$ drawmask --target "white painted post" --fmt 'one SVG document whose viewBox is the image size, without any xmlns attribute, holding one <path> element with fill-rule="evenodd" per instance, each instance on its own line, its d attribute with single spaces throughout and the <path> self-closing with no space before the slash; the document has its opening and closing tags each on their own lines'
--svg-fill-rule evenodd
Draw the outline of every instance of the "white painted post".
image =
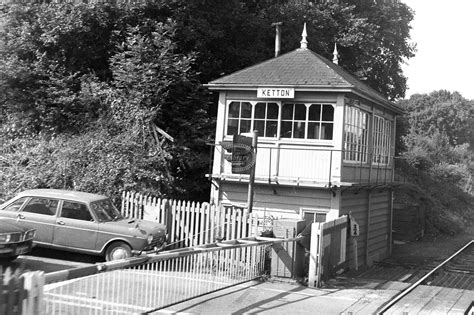
<svg viewBox="0 0 474 315">
<path fill-rule="evenodd" d="M 34 271 L 32 272 L 28 272 L 22 275 L 24 278 L 24 289 L 28 291 L 27 298 L 24 302 L 22 312 L 24 315 L 35 314 L 41 315 L 45 314 L 45 308 L 43 292 L 44 284 L 44 271 Z"/>
<path fill-rule="evenodd" d="M 317 287 L 319 280 L 319 275 L 317 275 L 318 266 L 319 262 L 319 258 L 320 256 L 318 252 L 320 247 L 319 242 L 323 240 L 320 237 L 320 223 L 316 222 L 312 224 L 311 228 L 310 249 L 309 265 L 308 278 L 308 287 Z"/>
</svg>

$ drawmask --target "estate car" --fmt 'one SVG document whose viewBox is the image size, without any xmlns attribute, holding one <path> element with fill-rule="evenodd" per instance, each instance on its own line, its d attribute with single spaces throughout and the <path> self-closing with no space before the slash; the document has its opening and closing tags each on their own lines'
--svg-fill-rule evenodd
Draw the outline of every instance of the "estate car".
<svg viewBox="0 0 474 315">
<path fill-rule="evenodd" d="M 164 245 L 166 237 L 166 229 L 164 225 L 148 221 L 124 218 L 108 197 L 101 195 L 75 191 L 48 189 L 34 189 L 22 192 L 12 199 L 0 205 L 0 216 L 26 229 L 36 229 L 36 234 L 34 242 L 37 246 L 104 256 L 107 261 L 126 258 L 144 251 L 157 250 Z"/>
</svg>

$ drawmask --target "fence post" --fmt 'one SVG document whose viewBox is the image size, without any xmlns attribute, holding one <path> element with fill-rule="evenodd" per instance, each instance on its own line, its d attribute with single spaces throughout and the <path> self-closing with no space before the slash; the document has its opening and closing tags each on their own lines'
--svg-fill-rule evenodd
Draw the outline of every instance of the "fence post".
<svg viewBox="0 0 474 315">
<path fill-rule="evenodd" d="M 45 314 L 45 308 L 43 292 L 44 282 L 44 271 L 34 271 L 32 272 L 28 272 L 22 275 L 24 279 L 24 288 L 28 293 L 27 297 L 24 302 L 23 306 L 23 310 L 22 314 L 28 315 L 31 314 L 37 314 L 41 315 Z"/>
<path fill-rule="evenodd" d="M 310 253 L 309 261 L 308 280 L 308 287 L 315 287 L 319 285 L 319 274 L 317 274 L 319 269 L 318 266 L 320 263 L 320 258 L 321 256 L 319 252 L 320 247 L 318 242 L 322 242 L 321 234 L 322 236 L 321 224 L 316 222 L 317 223 L 312 223 L 311 230 Z"/>
</svg>

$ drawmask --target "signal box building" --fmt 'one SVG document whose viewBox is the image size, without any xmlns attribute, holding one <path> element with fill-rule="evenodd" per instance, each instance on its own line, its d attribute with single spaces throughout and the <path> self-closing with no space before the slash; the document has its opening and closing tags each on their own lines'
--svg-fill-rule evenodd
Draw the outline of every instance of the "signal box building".
<svg viewBox="0 0 474 315">
<path fill-rule="evenodd" d="M 332 62 L 307 48 L 305 31 L 300 48 L 213 81 L 207 84 L 208 89 L 219 92 L 216 138 L 212 174 L 211 204 L 246 207 L 248 192 L 249 175 L 232 173 L 231 163 L 226 158 L 225 142 L 232 142 L 233 136 L 258 130 L 258 144 L 255 175 L 253 211 L 270 218 L 301 219 L 310 222 L 322 222 L 335 219 L 342 215 L 351 215 L 359 225 L 360 230 L 357 239 L 359 265 L 371 263 L 389 256 L 391 250 L 392 194 L 396 116 L 402 113 L 400 109 L 376 91 L 354 77 L 337 64 L 337 50 Z M 348 246 L 348 258 L 353 247 Z"/>
</svg>

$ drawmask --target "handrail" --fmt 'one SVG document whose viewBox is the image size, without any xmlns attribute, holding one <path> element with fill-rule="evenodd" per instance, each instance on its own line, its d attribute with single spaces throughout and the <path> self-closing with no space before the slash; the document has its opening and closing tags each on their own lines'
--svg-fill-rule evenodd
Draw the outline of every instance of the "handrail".
<svg viewBox="0 0 474 315">
<path fill-rule="evenodd" d="M 70 280 L 82 277 L 96 274 L 108 271 L 133 267 L 139 265 L 160 261 L 168 259 L 189 256 L 198 253 L 209 252 L 255 246 L 269 245 L 276 243 L 298 241 L 302 236 L 285 239 L 260 237 L 248 237 L 240 239 L 218 242 L 186 248 L 165 251 L 154 254 L 149 254 L 144 256 L 134 257 L 108 262 L 95 264 L 95 265 L 66 270 L 62 270 L 45 274 L 45 284 L 49 284 L 57 282 Z"/>
</svg>

